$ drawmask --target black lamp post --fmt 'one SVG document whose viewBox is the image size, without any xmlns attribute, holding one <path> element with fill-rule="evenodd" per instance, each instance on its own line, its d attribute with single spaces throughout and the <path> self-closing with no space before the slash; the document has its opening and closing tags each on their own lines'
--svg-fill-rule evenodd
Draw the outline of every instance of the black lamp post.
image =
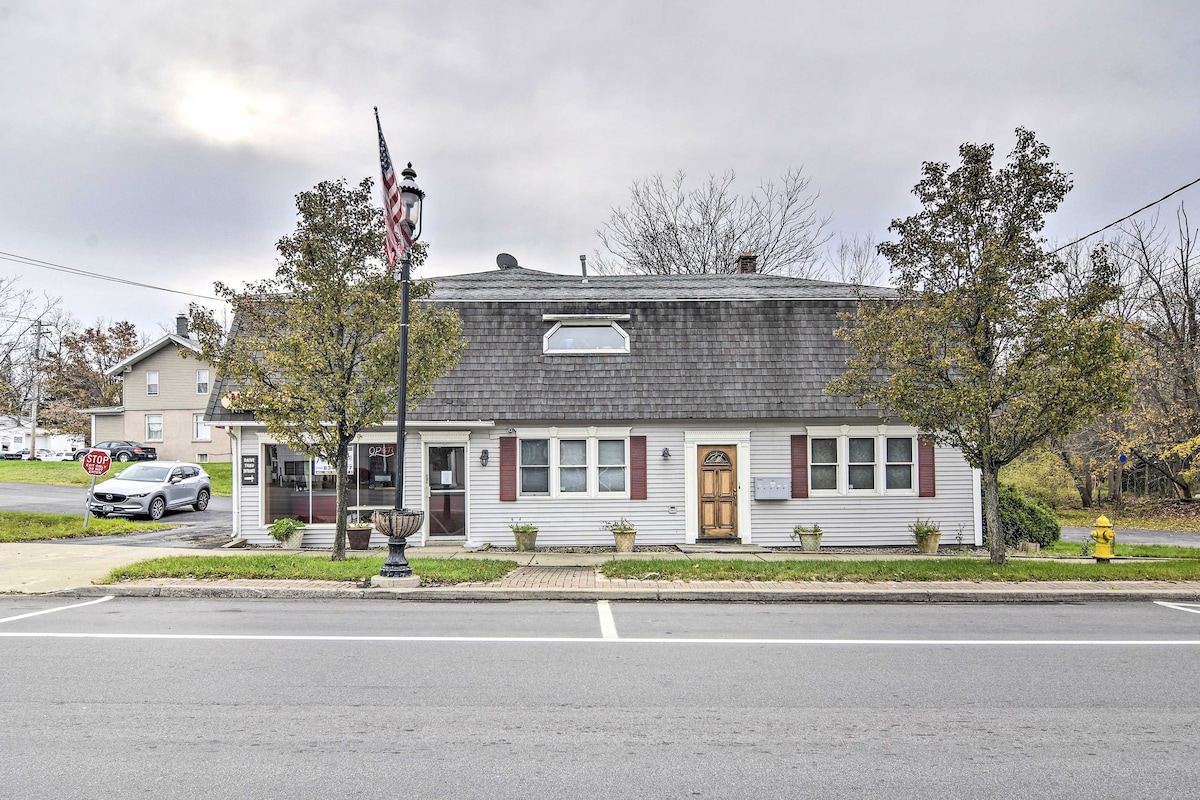
<svg viewBox="0 0 1200 800">
<path fill-rule="evenodd" d="M 394 509 L 390 511 L 376 512 L 373 517 L 380 532 L 388 535 L 389 553 L 379 575 L 385 578 L 408 578 L 413 574 L 404 552 L 408 537 L 421 529 L 424 519 L 424 511 L 404 509 L 404 453 L 406 429 L 406 416 L 411 250 L 411 246 L 405 248 L 401 257 L 401 330 L 397 408 L 396 467 Z M 400 203 L 404 210 L 401 225 L 406 225 L 412 244 L 416 243 L 421 233 L 421 211 L 425 194 L 415 182 L 416 174 L 410 162 L 401 173 L 402 179 L 398 185 L 400 192 Z"/>
</svg>

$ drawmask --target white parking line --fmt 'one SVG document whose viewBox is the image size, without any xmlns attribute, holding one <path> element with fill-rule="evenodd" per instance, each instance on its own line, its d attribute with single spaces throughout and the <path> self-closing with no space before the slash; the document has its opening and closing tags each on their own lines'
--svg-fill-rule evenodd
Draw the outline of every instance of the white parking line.
<svg viewBox="0 0 1200 800">
<path fill-rule="evenodd" d="M 0 631 L 0 638 L 99 639 L 122 640 L 267 641 L 324 642 L 433 643 L 533 643 L 560 644 L 625 644 L 799 646 L 919 646 L 939 647 L 956 646 L 1082 646 L 1095 647 L 1200 646 L 1200 640 L 1086 640 L 886 639 L 778 639 L 626 638 L 564 637 L 494 637 L 438 636 L 263 635 L 211 634 L 86 633 L 27 632 Z"/>
<path fill-rule="evenodd" d="M 1164 601 L 1153 601 L 1157 604 L 1164 607 L 1187 612 L 1200 614 L 1200 605 L 1192 604 L 1176 603 Z"/>
<path fill-rule="evenodd" d="M 597 602 L 602 638 L 606 640 L 615 640 L 619 638 L 617 632 L 609 601 L 601 600 Z"/>
<path fill-rule="evenodd" d="M 92 605 L 112 600 L 114 596 L 105 596 L 95 600 L 28 613 L 11 617 L 0 619 L 0 623 L 8 622 L 41 615 Z"/>
</svg>

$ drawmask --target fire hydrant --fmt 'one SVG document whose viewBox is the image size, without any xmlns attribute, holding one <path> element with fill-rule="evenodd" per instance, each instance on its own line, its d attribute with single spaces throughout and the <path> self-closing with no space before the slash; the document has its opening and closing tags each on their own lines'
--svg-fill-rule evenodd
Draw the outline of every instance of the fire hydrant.
<svg viewBox="0 0 1200 800">
<path fill-rule="evenodd" d="M 1095 542 L 1094 558 L 1099 563 L 1106 563 L 1115 557 L 1115 532 L 1111 523 L 1106 516 L 1099 516 L 1096 521 L 1096 528 L 1089 535 Z"/>
</svg>

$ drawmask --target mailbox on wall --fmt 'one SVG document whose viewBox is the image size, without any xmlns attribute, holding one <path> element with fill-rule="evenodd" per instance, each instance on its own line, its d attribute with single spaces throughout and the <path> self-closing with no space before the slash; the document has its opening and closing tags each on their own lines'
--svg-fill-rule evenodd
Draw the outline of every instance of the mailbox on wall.
<svg viewBox="0 0 1200 800">
<path fill-rule="evenodd" d="M 791 477 L 764 478 L 754 478 L 754 500 L 785 500 L 791 498 Z"/>
</svg>

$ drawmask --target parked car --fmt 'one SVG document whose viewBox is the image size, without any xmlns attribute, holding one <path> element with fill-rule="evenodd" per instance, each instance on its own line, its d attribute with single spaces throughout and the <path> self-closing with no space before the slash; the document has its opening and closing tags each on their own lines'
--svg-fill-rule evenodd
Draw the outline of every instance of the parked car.
<svg viewBox="0 0 1200 800">
<path fill-rule="evenodd" d="M 41 459 L 45 461 L 56 462 L 70 461 L 75 459 L 75 450 L 67 450 L 65 451 L 51 451 Z"/>
<path fill-rule="evenodd" d="M 96 486 L 88 498 L 89 511 L 96 516 L 147 516 L 152 520 L 162 519 L 167 510 L 190 507 L 200 512 L 206 508 L 211 497 L 211 479 L 198 464 L 165 461 L 161 462 L 135 464 L 124 469 L 113 478 Z"/>
<path fill-rule="evenodd" d="M 36 460 L 48 460 L 48 457 L 52 455 L 52 451 L 46 448 L 38 448 L 36 452 Z M 30 458 L 29 449 L 21 450 L 23 459 L 29 460 Z"/>
<path fill-rule="evenodd" d="M 23 448 L 25 449 L 10 451 L 5 451 L 2 455 L 5 460 L 23 460 L 28 458 L 29 452 L 28 448 Z"/>
<path fill-rule="evenodd" d="M 99 442 L 90 447 L 83 448 L 75 452 L 75 460 L 82 460 L 87 453 L 93 450 L 102 450 L 108 453 L 112 460 L 121 462 L 155 460 L 157 459 L 157 452 L 155 448 L 139 443 L 126 440 L 109 440 L 107 441 Z"/>
</svg>

